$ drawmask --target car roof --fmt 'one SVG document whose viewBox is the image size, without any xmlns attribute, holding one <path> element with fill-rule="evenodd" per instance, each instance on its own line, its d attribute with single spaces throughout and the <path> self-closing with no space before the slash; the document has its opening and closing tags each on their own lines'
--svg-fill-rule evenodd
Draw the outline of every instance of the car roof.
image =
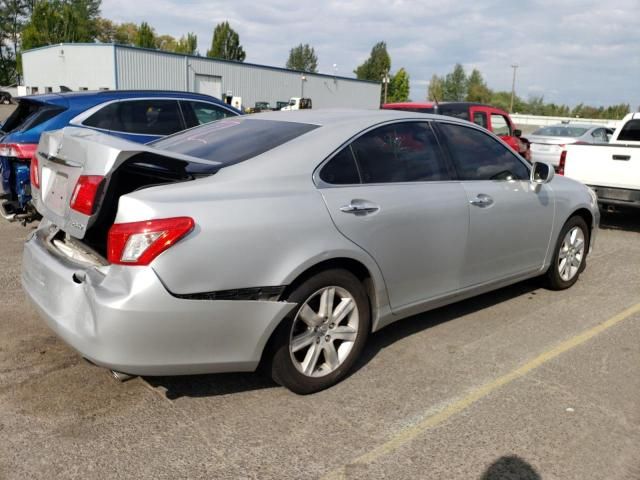
<svg viewBox="0 0 640 480">
<path fill-rule="evenodd" d="M 375 123 L 401 119 L 436 119 L 449 121 L 453 117 L 444 117 L 440 115 L 395 110 L 377 109 L 301 109 L 303 110 L 263 112 L 254 114 L 249 118 L 270 120 L 287 121 L 312 124 L 322 126 L 336 124 L 368 122 L 375 121 Z"/>
</svg>

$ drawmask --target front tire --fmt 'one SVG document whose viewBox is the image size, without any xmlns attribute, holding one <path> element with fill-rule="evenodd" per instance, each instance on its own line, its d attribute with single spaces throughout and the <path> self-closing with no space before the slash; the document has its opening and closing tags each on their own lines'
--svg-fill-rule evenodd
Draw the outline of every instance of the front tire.
<svg viewBox="0 0 640 480">
<path fill-rule="evenodd" d="M 553 259 L 546 276 L 548 287 L 554 290 L 562 290 L 570 287 L 577 282 L 580 274 L 586 266 L 586 259 L 589 247 L 589 229 L 584 219 L 579 216 L 574 216 L 569 219 L 562 228 L 556 244 Z"/>
<path fill-rule="evenodd" d="M 270 367 L 271 375 L 275 382 L 298 394 L 309 394 L 325 389 L 337 383 L 347 375 L 362 351 L 370 330 L 370 309 L 368 297 L 362 282 L 350 272 L 342 269 L 333 269 L 321 272 L 309 278 L 294 289 L 288 297 L 288 302 L 295 302 L 297 306 L 278 328 L 275 335 L 275 348 Z"/>
</svg>

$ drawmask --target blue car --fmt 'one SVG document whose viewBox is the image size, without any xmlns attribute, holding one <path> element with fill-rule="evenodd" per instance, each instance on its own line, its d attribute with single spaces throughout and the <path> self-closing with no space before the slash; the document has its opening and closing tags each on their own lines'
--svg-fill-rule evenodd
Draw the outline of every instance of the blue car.
<svg viewBox="0 0 640 480">
<path fill-rule="evenodd" d="M 26 222 L 36 218 L 36 213 L 30 203 L 30 183 L 39 181 L 30 170 L 40 136 L 43 132 L 62 128 L 70 125 L 94 129 L 139 143 L 146 143 L 179 131 L 230 116 L 241 115 L 240 111 L 211 96 L 196 93 L 155 91 L 123 91 L 75 92 L 55 93 L 23 97 L 18 100 L 18 106 L 0 127 L 0 215 L 8 220 L 20 220 Z"/>
</svg>

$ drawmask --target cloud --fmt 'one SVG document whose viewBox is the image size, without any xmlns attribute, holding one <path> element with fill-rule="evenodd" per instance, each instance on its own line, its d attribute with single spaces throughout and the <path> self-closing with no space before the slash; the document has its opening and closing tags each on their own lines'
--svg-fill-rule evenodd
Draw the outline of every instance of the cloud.
<svg viewBox="0 0 640 480">
<path fill-rule="evenodd" d="M 434 73 L 442 75 L 451 71 L 455 63 L 462 63 L 467 70 L 478 67 L 492 89 L 511 90 L 512 64 L 518 64 L 516 88 L 518 93 L 526 98 L 529 94 L 543 95 L 546 100 L 574 105 L 581 102 L 599 105 L 626 102 L 635 110 L 640 104 L 640 37 L 638 0 L 578 0 L 472 1 L 443 2 L 439 0 L 329 0 L 322 2 L 311 0 L 272 0 L 268 2 L 191 0 L 103 0 L 102 11 L 105 17 L 118 21 L 149 22 L 158 32 L 179 36 L 192 31 L 198 35 L 199 49 L 202 54 L 209 48 L 214 25 L 227 19 L 239 34 L 249 62 L 280 66 L 284 66 L 290 48 L 300 43 L 310 43 L 318 54 L 320 71 L 332 74 L 335 63 L 339 75 L 351 76 L 354 69 L 367 58 L 373 45 L 379 41 L 386 41 L 392 60 L 392 71 L 404 67 L 411 76 L 411 98 L 424 99 L 428 81 Z"/>
</svg>

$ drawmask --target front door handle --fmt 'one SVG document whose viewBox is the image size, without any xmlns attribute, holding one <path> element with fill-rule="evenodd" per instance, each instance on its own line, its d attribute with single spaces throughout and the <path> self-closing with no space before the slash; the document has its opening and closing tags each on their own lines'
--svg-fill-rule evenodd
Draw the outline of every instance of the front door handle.
<svg viewBox="0 0 640 480">
<path fill-rule="evenodd" d="M 612 157 L 613 160 L 625 161 L 629 161 L 631 158 L 631 156 L 629 155 L 617 155 L 616 154 L 612 155 Z"/>
<path fill-rule="evenodd" d="M 476 206 L 483 208 L 487 207 L 493 204 L 494 202 L 493 198 L 491 196 L 484 194 L 478 194 L 475 199 L 469 201 L 470 204 Z"/>
<path fill-rule="evenodd" d="M 380 208 L 378 206 L 368 202 L 361 200 L 354 199 L 347 205 L 340 207 L 340 211 L 345 213 L 360 214 L 360 215 L 377 212 Z"/>
</svg>

